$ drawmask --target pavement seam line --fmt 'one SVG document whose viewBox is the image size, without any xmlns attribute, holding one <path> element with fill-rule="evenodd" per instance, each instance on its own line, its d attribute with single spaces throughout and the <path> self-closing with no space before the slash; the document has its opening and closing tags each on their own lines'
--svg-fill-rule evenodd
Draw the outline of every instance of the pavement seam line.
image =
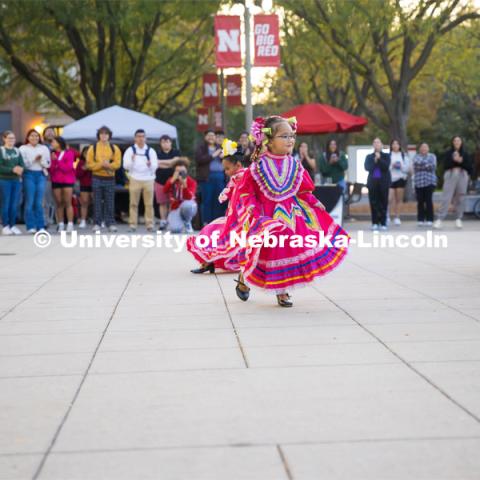
<svg viewBox="0 0 480 480">
<path fill-rule="evenodd" d="M 95 349 L 88 365 L 70 403 L 55 432 L 53 437 L 38 466 L 33 475 L 32 480 L 36 480 L 38 479 L 51 452 L 73 408 L 89 373 L 98 352 L 109 327 L 114 317 L 116 311 L 138 269 L 150 250 L 147 249 L 135 266 L 132 272 L 128 278 L 124 287 L 115 305 Z"/>
<path fill-rule="evenodd" d="M 294 480 L 292 473 L 285 455 L 282 448 L 278 443 L 276 446 L 277 451 L 279 455 L 288 480 Z"/>
<path fill-rule="evenodd" d="M 358 321 L 345 309 L 339 305 L 333 300 L 314 286 L 315 291 L 326 298 L 349 316 L 355 323 L 367 333 L 374 338 L 394 356 L 418 376 L 425 381 L 456 406 L 478 423 L 480 423 L 480 418 L 466 407 L 457 401 L 444 390 L 435 383 L 427 376 L 418 370 L 400 355 L 389 347 L 388 344 L 365 326 Z"/>
<path fill-rule="evenodd" d="M 72 267 L 85 260 L 90 257 L 86 256 L 70 264 L 49 278 L 45 281 L 32 292 L 22 299 L 17 302 L 14 306 L 10 308 L 0 316 L 0 322 L 11 313 L 18 307 L 35 295 L 39 291 L 51 281 Z"/>
<path fill-rule="evenodd" d="M 244 349 L 236 326 L 233 320 L 223 289 L 217 275 L 215 273 L 215 277 L 221 293 L 227 313 L 235 335 L 246 369 L 250 368 L 248 360 Z"/>
<path fill-rule="evenodd" d="M 459 309 L 432 296 L 403 283 L 397 281 L 387 276 L 374 271 L 364 267 L 354 262 L 350 262 L 355 266 L 360 269 L 385 279 L 401 287 L 417 293 L 428 299 L 432 300 L 472 320 L 476 322 L 476 323 L 480 323 L 480 320 L 473 316 L 464 312 Z"/>
</svg>

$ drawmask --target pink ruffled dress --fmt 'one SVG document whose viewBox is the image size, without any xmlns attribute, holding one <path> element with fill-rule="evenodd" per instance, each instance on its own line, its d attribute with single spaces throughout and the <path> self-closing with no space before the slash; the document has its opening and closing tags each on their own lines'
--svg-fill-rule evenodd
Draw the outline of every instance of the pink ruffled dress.
<svg viewBox="0 0 480 480">
<path fill-rule="evenodd" d="M 237 190 L 241 205 L 240 209 L 249 213 L 249 219 L 244 223 L 248 236 L 255 235 L 264 236 L 267 230 L 271 236 L 290 235 L 298 235 L 304 239 L 308 235 L 314 235 L 318 240 L 321 230 L 326 236 L 331 235 L 330 241 L 333 246 L 318 244 L 314 245 L 292 246 L 288 240 L 282 247 L 279 238 L 277 247 L 257 246 L 247 246 L 238 251 L 237 259 L 247 283 L 273 293 L 280 294 L 295 288 L 311 284 L 316 278 L 324 275 L 339 266 L 347 253 L 350 238 L 344 229 L 333 221 L 332 217 L 324 210 L 315 206 L 319 200 L 313 195 L 314 185 L 310 177 L 301 164 L 290 155 L 279 156 L 266 152 L 244 172 L 242 181 Z"/>
<path fill-rule="evenodd" d="M 232 247 L 230 240 L 230 235 L 232 231 L 237 231 L 239 235 L 248 216 L 248 212 L 243 208 L 239 201 L 238 194 L 238 186 L 241 182 L 245 169 L 241 169 L 236 174 L 231 177 L 229 182 L 219 197 L 220 204 L 229 201 L 227 209 L 226 216 L 218 218 L 207 225 L 199 232 L 199 236 L 206 236 L 210 238 L 210 242 L 207 246 L 197 242 L 197 236 L 192 236 L 187 239 L 187 249 L 199 263 L 213 263 L 216 269 L 221 269 L 229 271 L 240 271 L 240 266 L 238 260 L 238 253 L 240 246 L 236 245 Z M 218 239 L 215 246 L 211 239 L 213 238 L 214 232 L 218 232 Z"/>
</svg>

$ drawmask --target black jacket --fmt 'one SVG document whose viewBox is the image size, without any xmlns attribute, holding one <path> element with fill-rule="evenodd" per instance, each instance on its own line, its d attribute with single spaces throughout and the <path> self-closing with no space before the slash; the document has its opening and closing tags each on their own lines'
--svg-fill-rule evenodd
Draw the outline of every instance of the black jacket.
<svg viewBox="0 0 480 480">
<path fill-rule="evenodd" d="M 462 163 L 455 162 L 453 159 L 454 149 L 451 148 L 445 153 L 444 170 L 445 171 L 458 167 L 462 168 L 467 171 L 468 174 L 471 175 L 473 170 L 472 165 L 471 159 L 467 152 L 462 149 L 459 153 L 463 159 Z"/>
<path fill-rule="evenodd" d="M 390 166 L 390 154 L 381 151 L 380 158 L 376 164 L 375 160 L 375 156 L 374 152 L 366 156 L 364 168 L 369 172 L 367 182 L 367 186 L 371 185 L 375 180 L 373 177 L 373 172 L 377 166 L 380 168 L 381 174 L 380 182 L 390 185 L 391 181 Z"/>
</svg>

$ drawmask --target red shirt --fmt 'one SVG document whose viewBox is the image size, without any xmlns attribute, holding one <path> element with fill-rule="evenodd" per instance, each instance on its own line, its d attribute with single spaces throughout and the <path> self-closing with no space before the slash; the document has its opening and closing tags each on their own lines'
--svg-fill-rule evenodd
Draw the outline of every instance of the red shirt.
<svg viewBox="0 0 480 480">
<path fill-rule="evenodd" d="M 187 176 L 186 181 L 186 186 L 182 188 L 180 184 L 180 179 L 172 183 L 172 176 L 167 180 L 164 186 L 164 193 L 168 194 L 170 199 L 170 207 L 172 211 L 178 208 L 184 200 L 190 200 L 195 198 L 196 191 L 197 187 L 197 182 L 191 177 Z"/>
<path fill-rule="evenodd" d="M 80 182 L 80 186 L 83 187 L 91 187 L 92 185 L 92 172 L 88 170 L 84 170 L 83 167 L 86 167 L 86 162 L 84 159 L 80 158 L 76 166 L 76 177 Z"/>
</svg>

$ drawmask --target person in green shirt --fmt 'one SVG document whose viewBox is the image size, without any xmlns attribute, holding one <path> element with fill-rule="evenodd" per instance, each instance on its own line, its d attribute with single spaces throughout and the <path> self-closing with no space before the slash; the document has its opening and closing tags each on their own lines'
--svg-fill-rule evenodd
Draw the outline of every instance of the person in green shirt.
<svg viewBox="0 0 480 480">
<path fill-rule="evenodd" d="M 2 222 L 3 226 L 2 235 L 18 235 L 22 233 L 15 225 L 17 216 L 17 209 L 21 187 L 21 180 L 25 165 L 19 149 L 15 147 L 15 134 L 8 130 L 3 133 L 3 139 L 4 145 L 0 147 L 0 188 L 2 203 Z"/>
<path fill-rule="evenodd" d="M 333 138 L 327 142 L 325 152 L 320 156 L 319 166 L 320 172 L 324 178 L 331 178 L 332 183 L 341 186 L 345 192 L 346 187 L 345 176 L 345 172 L 348 168 L 348 161 L 346 155 L 338 149 L 337 143 Z"/>
</svg>

